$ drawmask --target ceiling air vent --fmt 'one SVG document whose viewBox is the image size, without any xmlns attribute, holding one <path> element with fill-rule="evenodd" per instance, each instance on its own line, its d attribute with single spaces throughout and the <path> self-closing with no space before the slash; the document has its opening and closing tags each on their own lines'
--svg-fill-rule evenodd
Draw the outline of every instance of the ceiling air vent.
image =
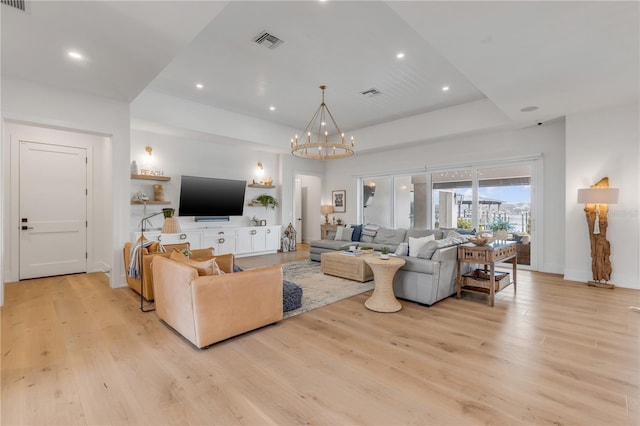
<svg viewBox="0 0 640 426">
<path fill-rule="evenodd" d="M 24 0 L 0 0 L 0 3 L 20 10 L 22 11 L 26 11 L 26 5 Z"/>
<path fill-rule="evenodd" d="M 381 94 L 381 93 L 378 89 L 372 88 L 369 89 L 362 92 L 360 93 L 363 95 L 371 97 L 374 96 Z"/>
<path fill-rule="evenodd" d="M 263 31 L 254 38 L 253 41 L 270 49 L 274 49 L 284 42 L 277 37 L 265 31 Z"/>
</svg>

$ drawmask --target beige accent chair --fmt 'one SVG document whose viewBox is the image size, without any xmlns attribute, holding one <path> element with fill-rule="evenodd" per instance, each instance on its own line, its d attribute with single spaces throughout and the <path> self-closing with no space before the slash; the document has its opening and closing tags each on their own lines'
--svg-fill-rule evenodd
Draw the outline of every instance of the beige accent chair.
<svg viewBox="0 0 640 426">
<path fill-rule="evenodd" d="M 233 273 L 233 254 L 214 256 L 219 267 L 226 274 L 218 275 L 199 276 L 196 269 L 185 264 L 162 257 L 156 258 L 152 264 L 154 279 L 156 312 L 161 319 L 200 349 L 237 335 L 280 321 L 283 317 L 283 280 L 282 267 L 278 265 Z"/>
<path fill-rule="evenodd" d="M 148 301 L 154 301 L 154 283 L 151 266 L 152 260 L 157 256 L 168 258 L 174 249 L 181 251 L 190 247 L 190 243 L 184 243 L 180 244 L 169 244 L 163 245 L 167 252 L 151 252 L 146 248 L 142 248 L 142 254 L 143 262 L 138 262 L 143 265 L 144 291 L 143 297 Z M 130 260 L 130 255 L 132 248 L 136 243 L 126 242 L 123 249 L 125 271 L 126 277 L 129 287 L 139 294 L 141 293 L 141 278 L 131 278 L 127 272 L 129 268 Z M 210 258 L 214 255 L 214 248 L 192 250 L 191 257 L 195 260 Z"/>
</svg>

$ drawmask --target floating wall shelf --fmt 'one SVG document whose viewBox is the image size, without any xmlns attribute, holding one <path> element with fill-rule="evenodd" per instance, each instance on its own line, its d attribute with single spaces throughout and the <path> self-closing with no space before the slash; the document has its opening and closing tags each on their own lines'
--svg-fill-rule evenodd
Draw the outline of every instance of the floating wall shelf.
<svg viewBox="0 0 640 426">
<path fill-rule="evenodd" d="M 255 188 L 275 188 L 275 185 L 271 185 L 255 184 L 251 183 L 253 184 L 248 184 L 248 187 Z"/>
<path fill-rule="evenodd" d="M 165 176 L 145 175 L 135 174 L 131 174 L 131 179 L 147 180 L 158 181 L 169 181 L 172 179 L 169 177 Z"/>
<path fill-rule="evenodd" d="M 131 204 L 134 205 L 145 205 L 143 204 L 150 205 L 169 205 L 172 203 L 169 201 L 156 201 L 150 200 L 146 201 L 136 200 L 131 200 Z"/>
</svg>

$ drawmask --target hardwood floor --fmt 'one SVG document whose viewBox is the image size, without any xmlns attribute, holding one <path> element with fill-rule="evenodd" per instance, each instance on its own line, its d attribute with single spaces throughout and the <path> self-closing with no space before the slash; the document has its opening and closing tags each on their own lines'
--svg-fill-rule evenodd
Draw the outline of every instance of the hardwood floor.
<svg viewBox="0 0 640 426">
<path fill-rule="evenodd" d="M 451 297 L 429 308 L 402 300 L 403 310 L 390 314 L 375 313 L 364 308 L 367 293 L 330 305 L 198 351 L 157 319 L 156 313 L 140 313 L 138 296 L 128 288 L 110 289 L 103 274 L 83 274 L 6 284 L 5 306 L 1 310 L 2 327 L 1 424 L 378 424 L 639 424 L 639 351 L 640 315 L 628 308 L 638 304 L 640 292 L 618 288 L 612 291 L 561 280 L 560 276 L 520 271 L 517 296 L 510 287 L 497 294 L 495 308 L 488 307 L 485 296 L 467 294 L 462 301 Z M 289 261 L 305 256 L 304 248 L 298 252 L 237 260 L 245 268 L 285 259 Z"/>
</svg>

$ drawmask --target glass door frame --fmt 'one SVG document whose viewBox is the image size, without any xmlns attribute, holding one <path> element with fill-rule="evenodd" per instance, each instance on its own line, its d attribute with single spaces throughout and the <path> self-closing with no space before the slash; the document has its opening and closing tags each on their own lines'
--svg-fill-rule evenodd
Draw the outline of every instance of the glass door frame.
<svg viewBox="0 0 640 426">
<path fill-rule="evenodd" d="M 518 166 L 531 166 L 531 238 L 533 248 L 529 265 L 517 265 L 522 269 L 538 270 L 538 262 L 541 257 L 543 242 L 543 191 L 543 159 L 542 155 L 528 157 L 509 160 L 501 160 L 450 165 L 426 168 L 427 186 L 432 189 L 427 192 L 427 202 L 432 212 L 427 219 L 427 228 L 434 228 L 434 220 L 433 183 L 432 174 L 437 173 L 455 172 L 468 169 L 471 173 L 472 191 L 472 225 L 477 228 L 479 221 L 479 182 L 478 173 L 479 169 Z"/>
</svg>

